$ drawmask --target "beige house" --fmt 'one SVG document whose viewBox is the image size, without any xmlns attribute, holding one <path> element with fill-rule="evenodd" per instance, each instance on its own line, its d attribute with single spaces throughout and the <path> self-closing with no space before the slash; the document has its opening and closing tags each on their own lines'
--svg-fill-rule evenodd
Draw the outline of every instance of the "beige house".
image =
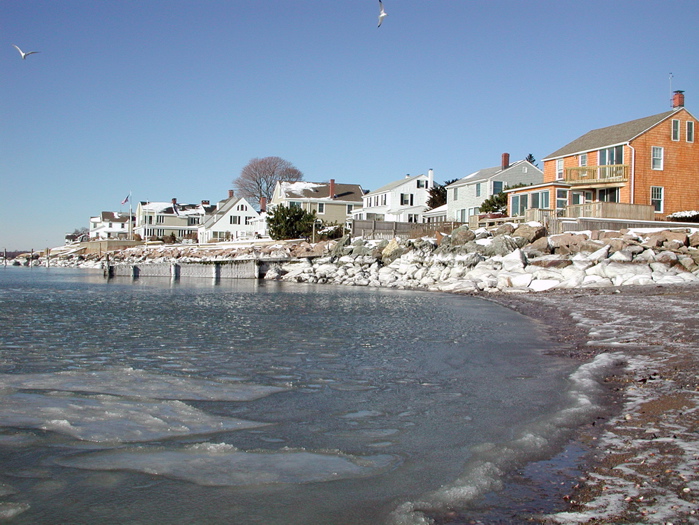
<svg viewBox="0 0 699 525">
<path fill-rule="evenodd" d="M 354 210 L 362 207 L 362 200 L 364 193 L 360 185 L 356 184 L 345 184 L 337 183 L 332 179 L 326 183 L 318 183 L 302 181 L 294 182 L 285 182 L 277 181 L 272 198 L 269 204 L 269 212 L 275 207 L 281 205 L 289 207 L 298 207 L 310 213 L 315 212 L 317 217 L 327 224 L 334 224 L 343 225 L 350 219 Z"/>
<path fill-rule="evenodd" d="M 210 205 L 209 201 L 203 201 L 199 204 L 181 204 L 174 198 L 169 202 L 139 202 L 136 212 L 136 225 L 133 232 L 140 236 L 142 240 L 161 239 L 166 236 L 174 236 L 178 241 L 187 240 L 196 241 L 198 236 L 198 229 L 208 215 L 215 211 L 216 207 Z"/>
</svg>

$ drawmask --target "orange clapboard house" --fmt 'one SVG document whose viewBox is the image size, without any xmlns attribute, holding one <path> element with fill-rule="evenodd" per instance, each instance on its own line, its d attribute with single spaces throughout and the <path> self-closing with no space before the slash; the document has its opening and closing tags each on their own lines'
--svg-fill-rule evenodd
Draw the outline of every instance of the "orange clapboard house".
<svg viewBox="0 0 699 525">
<path fill-rule="evenodd" d="M 547 209 L 559 216 L 568 217 L 587 216 L 626 219 L 665 220 L 669 214 L 699 209 L 699 146 L 695 135 L 697 119 L 685 109 L 683 91 L 674 91 L 673 109 L 663 113 L 591 131 L 571 142 L 543 159 L 544 183 L 536 186 L 510 190 L 508 203 L 511 216 L 525 215 L 528 209 Z"/>
</svg>

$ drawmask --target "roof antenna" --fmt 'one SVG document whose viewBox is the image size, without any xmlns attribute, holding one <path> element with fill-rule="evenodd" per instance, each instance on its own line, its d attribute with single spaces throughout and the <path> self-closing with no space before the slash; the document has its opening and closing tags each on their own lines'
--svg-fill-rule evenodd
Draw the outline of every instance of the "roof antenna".
<svg viewBox="0 0 699 525">
<path fill-rule="evenodd" d="M 674 73 L 670 72 L 669 75 L 670 93 L 671 107 L 674 107 L 673 92 L 672 86 L 673 74 Z"/>
</svg>

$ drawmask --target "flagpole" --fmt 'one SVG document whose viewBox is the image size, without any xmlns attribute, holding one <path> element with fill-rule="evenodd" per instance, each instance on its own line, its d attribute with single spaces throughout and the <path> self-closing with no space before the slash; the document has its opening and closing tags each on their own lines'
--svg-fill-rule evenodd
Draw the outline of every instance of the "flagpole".
<svg viewBox="0 0 699 525">
<path fill-rule="evenodd" d="M 131 190 L 129 193 L 129 240 L 133 241 L 133 218 L 132 207 Z"/>
</svg>

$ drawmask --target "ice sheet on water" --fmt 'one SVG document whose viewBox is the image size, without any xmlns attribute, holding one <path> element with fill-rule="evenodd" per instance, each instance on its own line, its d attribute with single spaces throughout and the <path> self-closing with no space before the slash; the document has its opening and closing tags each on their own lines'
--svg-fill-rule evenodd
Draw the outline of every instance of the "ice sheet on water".
<svg viewBox="0 0 699 525">
<path fill-rule="evenodd" d="M 311 452 L 300 450 L 286 450 L 271 452 L 245 452 L 226 444 L 198 444 L 179 449 L 171 449 L 140 447 L 62 458 L 58 463 L 70 467 L 91 470 L 128 470 L 163 476 L 207 486 L 233 486 L 266 484 L 319 482 L 372 476 L 396 466 L 399 461 L 395 455 L 354 456 L 335 452 Z"/>
<path fill-rule="evenodd" d="M 13 393 L 0 397 L 0 423 L 7 427 L 32 428 L 54 431 L 82 440 L 96 442 L 139 442 L 178 436 L 208 434 L 225 431 L 264 426 L 266 424 L 227 417 L 209 415 L 180 401 L 159 401 L 140 399 L 127 399 L 104 395 L 90 396 L 79 396 L 62 393 L 46 394 Z"/>
<path fill-rule="evenodd" d="M 69 392 L 88 392 L 157 399 L 228 401 L 250 401 L 286 390 L 281 387 L 269 386 L 231 381 L 219 381 L 161 374 L 127 368 L 106 369 L 108 370 L 91 371 L 85 370 L 50 373 L 24 374 L 0 374 L 0 388 L 8 388 L 42 390 L 53 390 Z"/>
</svg>

